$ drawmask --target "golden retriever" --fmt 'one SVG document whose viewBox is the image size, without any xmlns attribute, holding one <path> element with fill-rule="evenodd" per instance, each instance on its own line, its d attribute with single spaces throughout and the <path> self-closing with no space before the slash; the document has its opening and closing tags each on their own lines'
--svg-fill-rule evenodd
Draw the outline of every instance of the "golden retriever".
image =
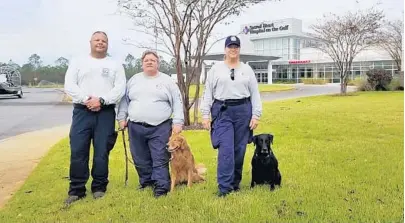
<svg viewBox="0 0 405 223">
<path fill-rule="evenodd" d="M 170 164 L 171 174 L 171 191 L 174 191 L 174 187 L 179 184 L 187 183 L 187 187 L 191 187 L 193 183 L 197 183 L 205 180 L 204 176 L 203 176 L 206 171 L 204 164 L 195 165 L 194 157 L 186 140 L 185 137 L 179 134 L 172 133 L 168 143 L 168 150 L 171 154 L 171 160 Z"/>
</svg>

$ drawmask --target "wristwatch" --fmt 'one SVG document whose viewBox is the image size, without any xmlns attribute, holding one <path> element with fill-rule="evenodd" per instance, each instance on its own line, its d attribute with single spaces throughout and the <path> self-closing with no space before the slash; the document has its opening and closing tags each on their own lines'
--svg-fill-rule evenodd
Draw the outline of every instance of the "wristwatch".
<svg viewBox="0 0 405 223">
<path fill-rule="evenodd" d="M 105 100 L 101 97 L 100 96 L 99 101 L 102 107 L 103 106 L 105 105 Z"/>
</svg>

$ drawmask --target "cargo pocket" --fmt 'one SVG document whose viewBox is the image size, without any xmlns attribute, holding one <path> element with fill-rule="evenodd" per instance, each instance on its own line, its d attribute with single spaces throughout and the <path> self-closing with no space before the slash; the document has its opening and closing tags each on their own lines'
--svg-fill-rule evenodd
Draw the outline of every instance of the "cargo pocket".
<svg viewBox="0 0 405 223">
<path fill-rule="evenodd" d="M 212 147 L 215 149 L 218 149 L 219 147 L 219 142 L 220 142 L 219 138 L 216 133 L 216 124 L 218 119 L 220 115 L 220 110 L 218 104 L 215 104 L 212 106 L 211 113 L 212 116 L 211 127 L 210 135 Z"/>
<path fill-rule="evenodd" d="M 248 144 L 252 143 L 253 141 L 253 130 L 249 130 Z"/>
<path fill-rule="evenodd" d="M 107 141 L 107 151 L 110 152 L 114 147 L 117 139 L 118 133 L 117 131 L 114 131 L 113 134 L 109 135 Z"/>
</svg>

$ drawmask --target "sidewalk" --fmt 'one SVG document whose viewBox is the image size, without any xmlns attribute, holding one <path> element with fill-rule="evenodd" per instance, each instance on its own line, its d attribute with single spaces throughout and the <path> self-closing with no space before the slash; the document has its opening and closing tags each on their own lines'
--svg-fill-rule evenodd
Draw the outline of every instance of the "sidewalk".
<svg viewBox="0 0 405 223">
<path fill-rule="evenodd" d="M 64 138 L 68 137 L 70 125 L 65 125 L 57 127 L 26 133 L 5 139 L 0 141 L 0 208 L 4 206 L 4 205 L 18 189 L 22 186 L 24 182 L 39 162 L 47 153 L 51 147 Z"/>
</svg>

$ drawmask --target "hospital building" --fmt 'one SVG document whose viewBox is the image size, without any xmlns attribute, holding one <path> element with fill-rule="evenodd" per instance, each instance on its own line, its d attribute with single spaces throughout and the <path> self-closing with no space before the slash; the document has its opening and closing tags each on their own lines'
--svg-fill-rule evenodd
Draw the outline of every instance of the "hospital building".
<svg viewBox="0 0 405 223">
<path fill-rule="evenodd" d="M 302 20 L 292 18 L 273 21 L 264 21 L 259 23 L 245 24 L 240 27 L 240 32 L 238 35 L 241 41 L 241 60 L 249 64 L 253 69 L 259 83 L 268 83 L 268 84 L 281 82 L 292 83 L 300 83 L 306 79 L 322 79 L 330 83 L 340 83 L 339 73 L 332 60 L 329 56 L 316 49 L 311 47 L 315 42 L 307 33 L 303 32 L 302 25 Z M 394 76 L 398 71 L 395 62 L 386 51 L 379 49 L 367 49 L 356 56 L 353 62 L 352 67 L 349 73 L 349 79 L 354 79 L 366 73 L 369 69 L 376 68 L 382 68 L 391 71 Z M 204 57 L 204 61 L 211 60 L 223 60 L 223 52 L 208 54 Z M 206 65 L 205 71 L 209 70 L 210 66 Z M 207 64 L 211 63 L 203 62 Z"/>
</svg>

